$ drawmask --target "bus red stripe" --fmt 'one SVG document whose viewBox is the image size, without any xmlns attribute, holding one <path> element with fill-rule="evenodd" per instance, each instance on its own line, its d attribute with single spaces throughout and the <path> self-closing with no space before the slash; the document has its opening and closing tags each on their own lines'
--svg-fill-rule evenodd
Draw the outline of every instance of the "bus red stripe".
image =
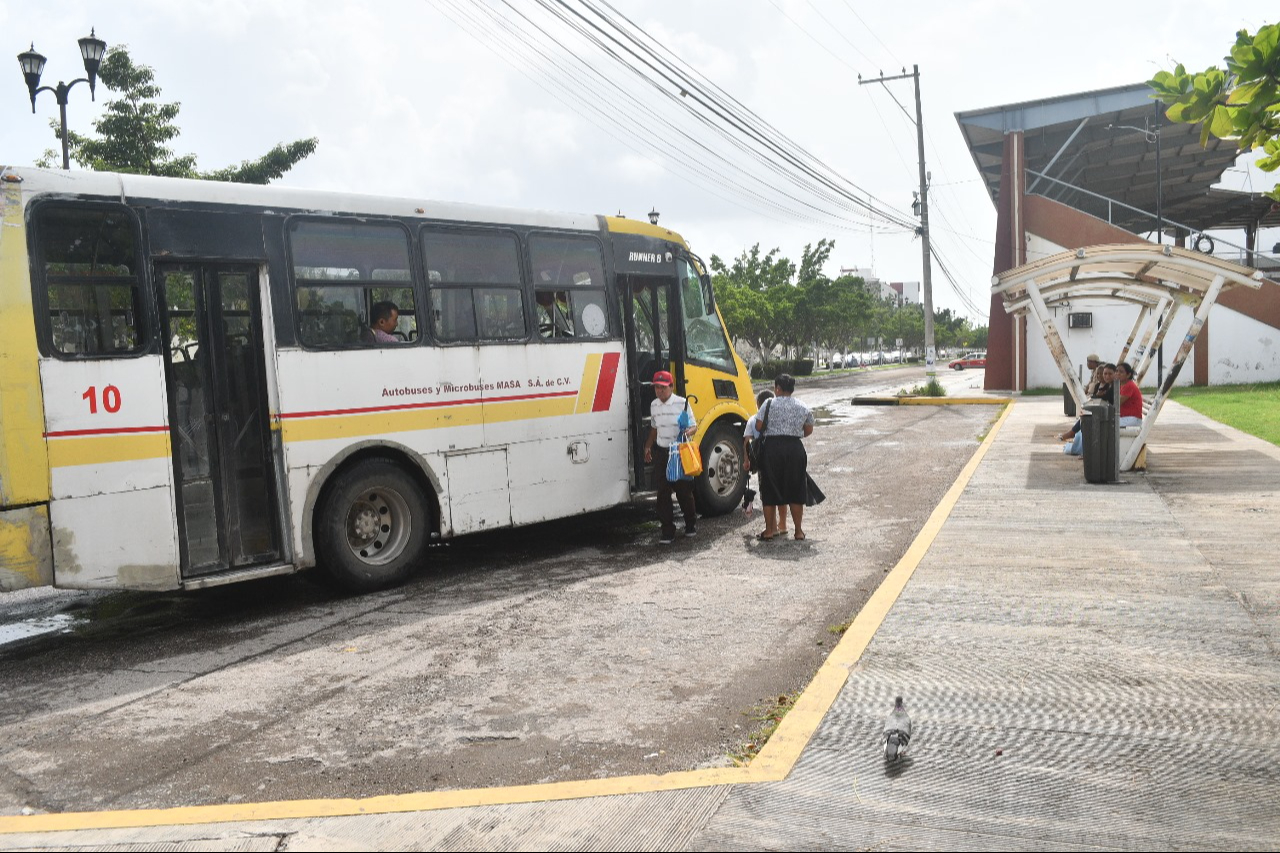
<svg viewBox="0 0 1280 853">
<path fill-rule="evenodd" d="M 99 435 L 110 435 L 155 432 L 169 432 L 169 426 L 146 426 L 140 427 L 106 428 L 98 429 L 64 430 L 44 432 L 44 438 L 77 437 Z"/>
<path fill-rule="evenodd" d="M 597 384 L 592 410 L 594 412 L 606 411 L 610 408 L 620 359 L 620 353 L 613 352 L 604 354 L 599 378 Z"/>
<path fill-rule="evenodd" d="M 546 393 L 484 398 L 473 398 L 460 400 L 416 403 L 386 406 L 285 413 L 280 414 L 280 419 L 318 417 L 386 412 L 417 409 L 506 402 L 576 396 L 577 391 L 560 391 Z"/>
</svg>

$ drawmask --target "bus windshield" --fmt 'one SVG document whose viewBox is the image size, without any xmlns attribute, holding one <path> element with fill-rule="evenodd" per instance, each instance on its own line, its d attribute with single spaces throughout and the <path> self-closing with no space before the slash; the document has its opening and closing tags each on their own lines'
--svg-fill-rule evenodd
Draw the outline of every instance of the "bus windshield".
<svg viewBox="0 0 1280 853">
<path fill-rule="evenodd" d="M 702 273 L 693 260 L 681 258 L 678 263 L 678 273 L 682 295 L 683 319 L 688 359 L 693 362 L 720 369 L 733 369 L 733 353 L 713 300 L 709 277 Z"/>
</svg>

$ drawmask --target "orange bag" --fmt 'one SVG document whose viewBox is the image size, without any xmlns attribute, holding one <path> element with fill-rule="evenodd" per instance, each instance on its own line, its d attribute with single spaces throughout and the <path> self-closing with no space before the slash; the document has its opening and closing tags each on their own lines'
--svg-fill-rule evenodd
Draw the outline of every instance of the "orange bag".
<svg viewBox="0 0 1280 853">
<path fill-rule="evenodd" d="M 703 466 L 699 449 L 696 445 L 688 441 L 683 441 L 678 444 L 681 465 L 685 476 L 692 478 L 702 474 Z"/>
</svg>

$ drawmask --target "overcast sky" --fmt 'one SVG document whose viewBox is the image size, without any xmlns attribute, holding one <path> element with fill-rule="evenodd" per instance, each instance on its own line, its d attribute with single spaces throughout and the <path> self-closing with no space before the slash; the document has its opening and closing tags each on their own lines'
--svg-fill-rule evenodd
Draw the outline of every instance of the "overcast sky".
<svg viewBox="0 0 1280 853">
<path fill-rule="evenodd" d="M 533 0 L 512 0 L 512 5 L 556 35 L 568 49 L 523 35 L 520 47 L 468 0 L 115 0 L 111 3 L 0 1 L 0 31 L 12 57 L 33 43 L 48 59 L 43 85 L 83 76 L 76 40 L 92 27 L 110 45 L 127 44 L 135 61 L 154 67 L 164 100 L 182 103 L 175 152 L 197 154 L 201 168 L 212 169 L 258 156 L 277 143 L 316 135 L 320 148 L 278 184 L 518 207 L 642 217 L 655 206 L 663 224 L 685 235 L 696 253 L 730 260 L 756 242 L 798 261 L 803 245 L 834 238 L 829 274 L 843 267 L 870 267 L 891 282 L 921 280 L 919 240 L 905 229 L 835 210 L 804 216 L 774 191 L 749 191 L 765 168 L 738 157 L 741 174 L 709 152 L 729 145 L 697 122 L 696 106 L 647 86 L 597 49 L 570 39 Z M 898 216 L 908 217 L 918 180 L 915 129 L 883 86 L 858 86 L 857 78 L 921 67 L 933 240 L 970 301 L 985 310 L 992 266 L 994 211 L 959 132 L 953 113 L 1142 81 L 1179 61 L 1196 70 L 1221 60 L 1237 31 L 1277 20 L 1273 2 L 1028 2 L 1024 0 L 870 3 L 859 0 L 611 0 L 620 12 L 727 93 Z M 40 95 L 35 116 L 15 58 L 0 75 L 0 164 L 29 165 L 56 142 L 47 124 L 59 111 L 50 93 Z M 68 113 L 72 129 L 89 133 L 106 91 L 93 104 L 83 83 L 72 91 Z M 935 306 L 973 314 L 935 267 Z M 1225 185 L 1267 189 L 1276 178 L 1229 172 Z M 887 84 L 904 109 L 915 112 L 910 80 Z M 519 21 L 499 0 L 477 0 L 508 20 Z"/>
</svg>

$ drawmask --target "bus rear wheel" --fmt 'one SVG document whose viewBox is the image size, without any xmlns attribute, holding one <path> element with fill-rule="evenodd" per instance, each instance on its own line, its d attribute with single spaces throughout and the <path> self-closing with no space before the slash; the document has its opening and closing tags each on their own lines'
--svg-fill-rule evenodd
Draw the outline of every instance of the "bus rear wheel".
<svg viewBox="0 0 1280 853">
<path fill-rule="evenodd" d="M 416 482 L 389 460 L 367 460 L 339 475 L 328 491 L 316 519 L 315 526 L 319 560 L 331 579 L 339 586 L 352 592 L 369 592 L 403 583 L 420 563 L 429 538 L 430 514 L 428 504 Z"/>
<path fill-rule="evenodd" d="M 731 512 L 741 501 L 746 482 L 746 472 L 743 465 L 743 441 L 741 433 L 728 424 L 721 423 L 714 426 L 708 431 L 701 444 L 704 473 L 695 480 L 695 495 L 699 512 L 706 516 L 722 515 Z"/>
</svg>

